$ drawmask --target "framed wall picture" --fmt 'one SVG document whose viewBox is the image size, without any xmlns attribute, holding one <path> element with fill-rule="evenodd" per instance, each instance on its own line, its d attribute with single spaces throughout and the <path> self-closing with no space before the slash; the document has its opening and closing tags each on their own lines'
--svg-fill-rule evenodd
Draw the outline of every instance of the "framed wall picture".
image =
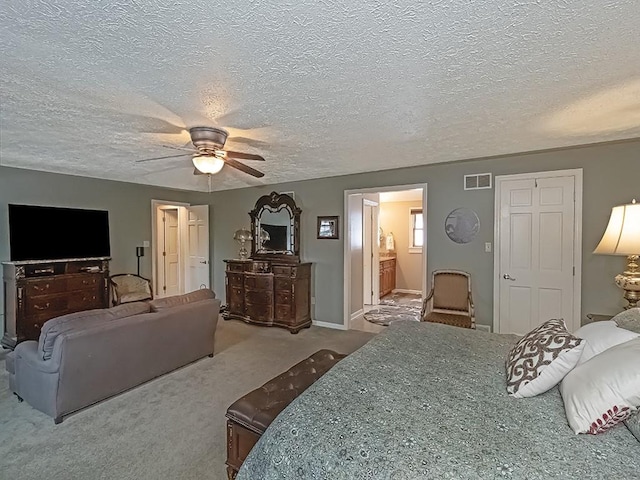
<svg viewBox="0 0 640 480">
<path fill-rule="evenodd" d="M 317 239 L 339 239 L 339 216 L 317 216 Z"/>
</svg>

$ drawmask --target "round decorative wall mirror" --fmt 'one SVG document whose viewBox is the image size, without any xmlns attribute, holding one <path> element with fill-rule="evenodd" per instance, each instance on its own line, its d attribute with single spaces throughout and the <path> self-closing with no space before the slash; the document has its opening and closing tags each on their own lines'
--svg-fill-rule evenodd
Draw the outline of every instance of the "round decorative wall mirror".
<svg viewBox="0 0 640 480">
<path fill-rule="evenodd" d="M 473 210 L 466 208 L 459 208 L 450 212 L 447 216 L 445 222 L 445 231 L 448 237 L 453 241 L 460 244 L 465 244 L 471 242 L 479 232 L 480 223 L 477 215 Z"/>
</svg>

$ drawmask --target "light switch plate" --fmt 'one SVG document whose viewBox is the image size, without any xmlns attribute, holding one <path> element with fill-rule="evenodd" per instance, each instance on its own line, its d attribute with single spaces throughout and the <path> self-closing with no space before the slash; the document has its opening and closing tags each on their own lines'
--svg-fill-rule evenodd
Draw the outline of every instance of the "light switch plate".
<svg viewBox="0 0 640 480">
<path fill-rule="evenodd" d="M 143 241 L 143 242 L 142 246 L 146 248 L 150 247 L 150 241 Z"/>
<path fill-rule="evenodd" d="M 492 250 L 492 246 L 491 242 L 486 242 L 485 245 L 485 251 L 486 253 L 490 253 Z"/>
</svg>

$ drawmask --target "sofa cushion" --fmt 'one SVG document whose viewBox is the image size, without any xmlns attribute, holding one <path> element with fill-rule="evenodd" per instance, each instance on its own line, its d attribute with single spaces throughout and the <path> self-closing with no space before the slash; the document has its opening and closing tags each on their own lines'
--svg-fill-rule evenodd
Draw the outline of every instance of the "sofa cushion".
<svg viewBox="0 0 640 480">
<path fill-rule="evenodd" d="M 10 352 L 6 357 L 5 362 L 6 360 L 5 367 L 6 371 L 11 375 L 15 374 L 15 357 L 14 352 Z"/>
<path fill-rule="evenodd" d="M 51 358 L 55 341 L 58 336 L 62 333 L 85 328 L 107 321 L 150 312 L 150 306 L 145 302 L 135 302 L 114 307 L 107 309 L 99 309 L 77 312 L 61 316 L 50 320 L 44 323 L 39 338 L 38 351 L 44 361 Z"/>
<path fill-rule="evenodd" d="M 202 300 L 213 299 L 215 298 L 215 293 L 209 289 L 201 289 L 185 294 L 155 299 L 149 302 L 150 307 L 152 312 L 158 312 L 168 308 L 189 303 L 197 302 Z"/>
</svg>

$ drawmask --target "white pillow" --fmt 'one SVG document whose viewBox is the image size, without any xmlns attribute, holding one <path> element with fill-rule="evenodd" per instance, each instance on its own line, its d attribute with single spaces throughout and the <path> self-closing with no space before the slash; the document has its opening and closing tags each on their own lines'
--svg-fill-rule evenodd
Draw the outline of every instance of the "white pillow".
<svg viewBox="0 0 640 480">
<path fill-rule="evenodd" d="M 602 321 L 590 323 L 577 330 L 574 335 L 587 341 L 581 356 L 578 362 L 579 365 L 587 361 L 593 357 L 614 346 L 631 340 L 640 336 L 640 334 L 618 327 L 615 321 Z"/>
<path fill-rule="evenodd" d="M 608 349 L 577 367 L 567 374 L 560 386 L 560 391 L 563 398 L 567 420 L 575 433 L 589 433 L 594 434 L 602 432 L 621 422 L 630 416 L 640 405 L 640 337 Z"/>
<path fill-rule="evenodd" d="M 558 384 L 571 369 L 575 367 L 581 355 L 586 341 L 571 335 L 562 319 L 552 319 L 544 323 L 524 336 L 510 351 L 506 362 L 507 378 L 507 392 L 516 398 L 533 397 L 546 391 Z"/>
</svg>

